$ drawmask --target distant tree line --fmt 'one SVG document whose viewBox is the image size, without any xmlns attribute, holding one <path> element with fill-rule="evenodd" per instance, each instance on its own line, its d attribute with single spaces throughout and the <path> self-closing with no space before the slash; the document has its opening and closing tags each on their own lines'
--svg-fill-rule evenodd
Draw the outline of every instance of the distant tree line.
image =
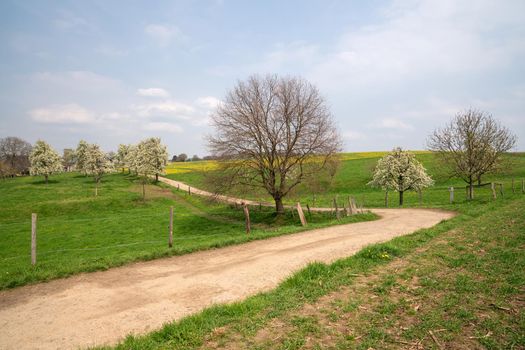
<svg viewBox="0 0 525 350">
<path fill-rule="evenodd" d="M 171 157 L 171 162 L 178 162 L 195 161 L 208 160 L 212 160 L 217 159 L 217 158 L 210 155 L 202 157 L 202 158 L 195 154 L 190 159 L 186 153 L 182 153 L 178 155 L 173 155 L 172 159 Z"/>
</svg>

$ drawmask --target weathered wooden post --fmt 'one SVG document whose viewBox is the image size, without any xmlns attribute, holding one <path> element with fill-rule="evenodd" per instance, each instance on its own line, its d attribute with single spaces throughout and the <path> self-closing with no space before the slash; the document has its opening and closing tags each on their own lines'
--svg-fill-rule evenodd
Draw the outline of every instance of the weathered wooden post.
<svg viewBox="0 0 525 350">
<path fill-rule="evenodd" d="M 491 187 L 492 197 L 494 201 L 495 199 L 496 201 L 497 197 L 495 186 L 495 183 L 493 182 L 491 182 Z"/>
<path fill-rule="evenodd" d="M 306 205 L 309 217 L 311 220 L 311 213 L 310 208 L 308 202 Z"/>
<path fill-rule="evenodd" d="M 313 197 L 313 206 L 315 209 L 316 203 L 316 196 L 314 192 Z"/>
<path fill-rule="evenodd" d="M 188 195 L 191 195 L 191 188 L 192 187 L 188 186 Z"/>
<path fill-rule="evenodd" d="M 353 211 L 356 215 L 358 213 L 357 208 L 356 202 L 354 197 L 352 197 L 351 200 L 352 204 L 351 202 L 352 205 Z"/>
<path fill-rule="evenodd" d="M 499 186 L 500 192 L 500 194 L 503 198 L 503 183 L 500 183 Z"/>
<path fill-rule="evenodd" d="M 180 184 L 177 184 L 177 190 L 180 190 Z"/>
<path fill-rule="evenodd" d="M 250 220 L 249 209 L 246 203 L 242 203 L 245 216 L 245 224 L 246 232 L 248 235 L 251 231 L 251 225 Z"/>
<path fill-rule="evenodd" d="M 173 206 L 170 206 L 170 212 L 169 229 L 169 248 L 172 248 L 173 244 L 173 218 L 174 210 Z"/>
<path fill-rule="evenodd" d="M 335 210 L 336 218 L 337 219 L 339 220 L 340 218 L 340 213 L 338 208 L 337 199 L 334 197 L 333 201 Z"/>
<path fill-rule="evenodd" d="M 298 215 L 300 219 L 301 223 L 302 226 L 306 226 L 307 224 L 302 208 L 299 202 L 297 202 L 297 209 Z"/>
<path fill-rule="evenodd" d="M 450 186 L 452 187 L 449 187 L 450 196 L 449 197 L 449 202 L 452 204 L 454 201 L 454 187 Z"/>
<path fill-rule="evenodd" d="M 37 215 L 36 213 L 32 213 L 32 219 L 31 240 L 31 264 L 34 265 L 36 264 L 36 251 L 37 245 L 36 239 L 37 231 Z"/>
</svg>

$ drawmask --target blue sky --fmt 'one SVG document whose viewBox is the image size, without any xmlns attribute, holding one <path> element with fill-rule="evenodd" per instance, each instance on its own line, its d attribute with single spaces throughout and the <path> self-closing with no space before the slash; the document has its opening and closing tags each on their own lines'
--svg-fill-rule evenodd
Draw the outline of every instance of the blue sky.
<svg viewBox="0 0 525 350">
<path fill-rule="evenodd" d="M 300 75 L 317 85 L 329 105 L 344 138 L 346 151 L 386 150 L 398 146 L 413 149 L 424 149 L 428 133 L 447 122 L 460 110 L 471 107 L 489 112 L 518 136 L 517 150 L 525 150 L 525 1 L 417 1 L 111 1 L 4 1 L 0 4 L 0 136 L 18 136 L 32 142 L 43 138 L 59 150 L 76 145 L 81 138 L 99 144 L 106 150 L 116 150 L 118 143 L 134 143 L 148 136 L 159 136 L 168 145 L 170 153 L 207 154 L 203 135 L 210 133 L 209 116 L 228 90 L 239 80 L 254 74 Z"/>
</svg>

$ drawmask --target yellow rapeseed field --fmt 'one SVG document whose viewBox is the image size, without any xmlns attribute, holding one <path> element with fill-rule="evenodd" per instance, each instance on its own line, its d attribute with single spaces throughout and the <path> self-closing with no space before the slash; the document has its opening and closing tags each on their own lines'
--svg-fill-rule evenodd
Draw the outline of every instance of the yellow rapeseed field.
<svg viewBox="0 0 525 350">
<path fill-rule="evenodd" d="M 218 165 L 217 161 L 210 160 L 208 161 L 182 162 L 172 162 L 167 164 L 166 170 L 166 174 L 179 174 L 192 172 L 197 171 L 201 172 L 214 170 L 217 169 Z"/>
</svg>

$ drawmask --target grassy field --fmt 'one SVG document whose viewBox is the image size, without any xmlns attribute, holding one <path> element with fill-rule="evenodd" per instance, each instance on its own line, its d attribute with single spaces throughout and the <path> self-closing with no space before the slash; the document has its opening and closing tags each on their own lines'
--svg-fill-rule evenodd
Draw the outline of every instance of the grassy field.
<svg viewBox="0 0 525 350">
<path fill-rule="evenodd" d="M 78 174 L 69 173 L 51 177 L 50 183 L 46 186 L 39 177 L 24 177 L 0 181 L 0 289 L 61 277 L 81 272 L 100 270 L 139 260 L 146 260 L 249 241 L 303 230 L 297 217 L 292 217 L 290 212 L 276 224 L 271 208 L 251 210 L 252 232 L 249 236 L 244 232 L 244 218 L 242 210 L 204 201 L 200 198 L 159 185 L 149 185 L 147 189 L 147 201 L 141 200 L 141 188 L 135 177 L 121 174 L 114 174 L 104 178 L 98 196 L 94 198 L 94 187 L 93 180 Z M 338 222 L 327 214 L 314 214 L 309 219 L 309 228 L 320 227 L 333 224 L 374 219 L 371 213 L 344 219 Z M 34 268 L 30 263 L 31 212 L 38 213 L 37 255 L 39 260 Z M 174 247 L 169 249 L 167 243 L 170 206 L 174 206 Z"/>
<path fill-rule="evenodd" d="M 438 349 L 443 348 L 466 349 L 523 349 L 525 345 L 525 239 L 525 196 L 515 195 L 495 202 L 474 206 L 462 206 L 460 215 L 435 227 L 397 238 L 387 243 L 372 245 L 355 255 L 329 265 L 314 263 L 285 281 L 273 291 L 259 294 L 239 303 L 212 307 L 198 314 L 164 326 L 161 330 L 142 337 L 129 336 L 117 349 L 361 349 L 394 349 L 403 348 Z"/>
<path fill-rule="evenodd" d="M 456 210 L 459 215 L 430 229 L 421 230 L 408 236 L 399 237 L 387 243 L 369 246 L 354 256 L 327 265 L 315 263 L 292 276 L 271 292 L 259 294 L 239 303 L 217 306 L 165 326 L 161 330 L 142 337 L 128 337 L 116 349 L 322 349 L 378 349 L 417 348 L 426 349 L 457 348 L 520 349 L 525 347 L 525 215 L 525 195 L 521 195 L 518 183 L 516 194 L 510 191 L 511 180 L 525 178 L 525 154 L 508 155 L 514 165 L 511 171 L 484 179 L 489 182 L 494 179 L 505 182 L 505 195 L 493 201 L 488 188 L 477 189 L 475 201 L 465 201 L 463 192 L 456 193 L 456 202 L 449 205 L 447 187 L 464 185 L 460 181 L 448 178 L 432 154 L 422 152 L 417 155 L 435 179 L 437 185 L 425 192 L 423 206 Z M 344 155 L 341 169 L 331 187 L 317 194 L 318 203 L 327 205 L 335 194 L 355 196 L 369 206 L 383 206 L 383 193 L 366 186 L 375 163 L 382 154 L 375 152 L 371 154 Z M 173 170 L 169 177 L 204 187 L 204 173 L 198 169 L 209 167 L 203 162 L 189 171 L 179 172 Z M 310 194 L 302 187 L 290 201 L 298 199 L 311 203 Z M 416 195 L 408 196 L 407 206 L 419 206 Z M 176 169 L 180 164 L 173 164 L 171 168 Z"/>
<path fill-rule="evenodd" d="M 300 201 L 304 204 L 313 205 L 313 197 L 316 197 L 315 206 L 330 206 L 335 196 L 341 201 L 350 196 L 354 196 L 359 203 L 363 203 L 365 207 L 384 207 L 384 193 L 380 190 L 371 188 L 366 185 L 371 179 L 372 172 L 379 158 L 387 152 L 365 152 L 363 153 L 342 153 L 341 158 L 341 166 L 331 185 L 319 190 L 315 194 L 308 185 L 299 187 L 285 202 L 291 204 Z M 457 179 L 451 179 L 432 153 L 423 151 L 416 151 L 416 156 L 423 164 L 435 180 L 435 185 L 423 192 L 423 206 L 453 208 L 448 205 L 449 195 L 448 189 L 450 186 L 463 187 L 456 191 L 455 198 L 458 205 L 467 203 L 464 187 L 465 183 Z M 198 188 L 206 188 L 205 173 L 216 169 L 218 164 L 214 161 L 199 161 L 201 162 L 171 163 L 168 168 L 167 177 L 185 182 Z M 483 177 L 483 182 L 498 181 L 504 183 L 504 194 L 511 192 L 511 182 L 514 177 L 516 189 L 520 191 L 521 179 L 525 179 L 525 153 L 514 153 L 507 156 L 512 165 L 500 174 Z M 490 186 L 475 189 L 475 200 L 485 202 L 491 199 Z M 412 191 L 405 194 L 405 206 L 412 207 L 420 206 L 418 195 Z M 249 198 L 257 200 L 269 201 L 272 199 L 262 191 L 254 191 Z M 398 200 L 397 193 L 390 193 L 389 207 L 398 207 Z M 246 194 L 232 191 L 234 195 L 244 195 Z"/>
</svg>

